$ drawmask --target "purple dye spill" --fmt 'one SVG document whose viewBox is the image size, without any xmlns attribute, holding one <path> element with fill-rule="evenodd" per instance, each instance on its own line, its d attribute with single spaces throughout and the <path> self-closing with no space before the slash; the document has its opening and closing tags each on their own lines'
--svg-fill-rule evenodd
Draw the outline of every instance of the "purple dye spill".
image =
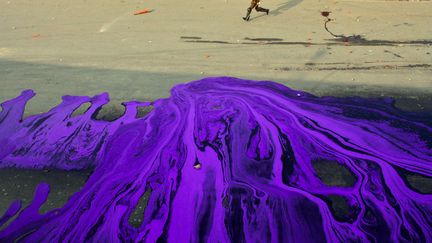
<svg viewBox="0 0 432 243">
<path fill-rule="evenodd" d="M 95 167 L 94 172 L 81 190 L 73 195 L 65 206 L 42 215 L 37 212 L 49 194 L 49 184 L 39 184 L 33 202 L 19 213 L 22 203 L 16 200 L 0 219 L 0 227 L 17 214 L 19 215 L 0 231 L 0 242 L 19 239 L 29 242 L 153 242 L 157 241 L 180 242 L 295 242 L 404 241 L 423 242 L 432 239 L 432 195 L 421 194 L 408 186 L 399 171 L 407 171 L 432 177 L 432 129 L 430 117 L 404 113 L 394 108 L 390 101 L 354 98 L 346 99 L 327 97 L 320 98 L 270 82 L 256 82 L 225 77 L 221 78 L 209 78 L 173 87 L 170 98 L 149 103 L 127 102 L 125 115 L 112 122 L 94 120 L 92 116 L 109 99 L 107 94 L 91 97 L 64 96 L 62 103 L 46 113 L 32 116 L 21 121 L 26 102 L 34 96 L 33 91 L 25 91 L 18 97 L 2 104 L 3 109 L 0 115 L 0 167 L 78 169 Z M 357 180 L 352 187 L 330 186 L 323 183 L 312 164 L 321 160 L 335 161 L 350 170 Z M 143 194 L 152 191 L 140 227 L 132 227 L 128 221 Z M 337 196 L 345 199 L 350 209 L 349 215 L 342 220 L 334 215 L 327 198 Z M 71 117 L 75 109 L 87 101 L 93 104 L 83 115 Z M 137 107 L 151 105 L 155 108 L 143 118 L 136 118 Z"/>
</svg>

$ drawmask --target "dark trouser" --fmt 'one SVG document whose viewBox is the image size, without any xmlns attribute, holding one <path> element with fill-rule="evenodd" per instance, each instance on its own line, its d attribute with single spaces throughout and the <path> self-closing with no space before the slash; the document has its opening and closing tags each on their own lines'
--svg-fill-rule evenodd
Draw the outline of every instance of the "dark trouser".
<svg viewBox="0 0 432 243">
<path fill-rule="evenodd" d="M 250 8 L 249 6 L 248 11 L 249 13 L 252 9 L 256 8 L 254 9 L 258 12 L 266 12 L 267 9 L 263 8 L 262 8 L 259 6 L 260 0 L 252 0 L 251 3 Z"/>
<path fill-rule="evenodd" d="M 251 3 L 250 7 L 247 9 L 247 13 L 245 17 L 242 18 L 247 21 L 248 21 L 250 17 L 250 14 L 252 10 L 252 9 L 256 8 L 254 9 L 258 12 L 266 12 L 268 15 L 269 10 L 264 8 L 262 8 L 259 6 L 260 0 L 252 0 Z"/>
</svg>

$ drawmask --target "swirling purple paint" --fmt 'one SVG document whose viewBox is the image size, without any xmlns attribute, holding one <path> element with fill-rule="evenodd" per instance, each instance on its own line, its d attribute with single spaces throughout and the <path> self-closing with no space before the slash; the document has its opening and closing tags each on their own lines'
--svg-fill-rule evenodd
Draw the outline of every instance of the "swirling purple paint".
<svg viewBox="0 0 432 243">
<path fill-rule="evenodd" d="M 169 98 L 149 103 L 127 102 L 125 115 L 113 122 L 92 120 L 92 114 L 109 100 L 106 94 L 91 98 L 66 96 L 61 104 L 46 113 L 32 116 L 20 122 L 25 104 L 35 94 L 27 90 L 20 96 L 2 104 L 3 110 L 0 114 L 0 167 L 80 169 L 95 166 L 95 170 L 83 188 L 72 197 L 65 206 L 42 215 L 37 212 L 49 194 L 49 186 L 43 183 L 37 187 L 34 201 L 0 232 L 0 240 L 11 240 L 20 238 L 28 242 L 80 242 L 84 241 L 105 242 L 153 242 L 157 241 L 180 242 L 275 242 L 426 241 L 432 238 L 432 196 L 419 193 L 410 188 L 396 171 L 401 169 L 432 177 L 431 124 L 430 117 L 404 113 L 394 108 L 389 100 L 344 99 L 328 97 L 320 98 L 270 82 L 256 82 L 224 77 L 220 78 L 209 78 L 174 87 Z M 328 186 L 321 181 L 312 165 L 313 161 L 322 159 L 336 161 L 350 170 L 357 180 L 352 187 Z M 346 198 L 351 211 L 350 217 L 344 221 L 336 218 L 323 198 L 334 195 Z M 143 224 L 137 228 L 130 226 L 128 220 L 143 194 L 149 190 L 151 195 L 143 216 Z M 22 204 L 17 200 L 0 219 L 0 226 L 17 214 Z M 83 115 L 71 117 L 72 112 L 85 102 L 92 102 L 92 107 Z M 152 105 L 155 109 L 143 118 L 136 118 L 136 107 Z"/>
</svg>

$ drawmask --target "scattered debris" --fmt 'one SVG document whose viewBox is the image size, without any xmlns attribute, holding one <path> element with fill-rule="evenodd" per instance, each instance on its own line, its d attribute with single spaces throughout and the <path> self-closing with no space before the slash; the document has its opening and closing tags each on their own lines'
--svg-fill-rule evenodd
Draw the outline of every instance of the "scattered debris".
<svg viewBox="0 0 432 243">
<path fill-rule="evenodd" d="M 321 14 L 323 17 L 329 18 L 329 16 L 331 12 L 329 11 L 322 11 Z"/>
<path fill-rule="evenodd" d="M 193 167 L 198 170 L 201 169 L 201 164 L 199 160 L 197 158 L 193 166 Z"/>
<path fill-rule="evenodd" d="M 134 12 L 134 15 L 139 15 L 153 12 L 153 10 L 145 9 L 144 9 Z"/>
<path fill-rule="evenodd" d="M 404 58 L 402 56 L 396 53 L 392 52 L 388 50 L 384 50 L 385 53 L 389 53 L 396 57 L 400 58 Z"/>
<path fill-rule="evenodd" d="M 196 164 L 195 163 L 194 168 L 198 170 L 201 169 L 201 164 Z"/>
</svg>

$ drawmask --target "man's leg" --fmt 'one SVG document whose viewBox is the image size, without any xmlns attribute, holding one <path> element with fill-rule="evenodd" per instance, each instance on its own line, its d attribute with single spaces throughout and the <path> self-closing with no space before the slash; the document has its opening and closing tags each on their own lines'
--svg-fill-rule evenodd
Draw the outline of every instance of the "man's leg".
<svg viewBox="0 0 432 243">
<path fill-rule="evenodd" d="M 259 6 L 259 1 L 255 8 L 256 11 L 259 12 L 266 12 L 267 16 L 269 13 L 269 9 L 263 8 Z"/>
<path fill-rule="evenodd" d="M 246 21 L 249 21 L 251 12 L 253 8 L 255 8 L 259 5 L 257 5 L 259 1 L 255 0 L 252 0 L 251 3 L 250 7 L 247 9 L 247 13 L 245 17 L 242 18 Z"/>
</svg>

